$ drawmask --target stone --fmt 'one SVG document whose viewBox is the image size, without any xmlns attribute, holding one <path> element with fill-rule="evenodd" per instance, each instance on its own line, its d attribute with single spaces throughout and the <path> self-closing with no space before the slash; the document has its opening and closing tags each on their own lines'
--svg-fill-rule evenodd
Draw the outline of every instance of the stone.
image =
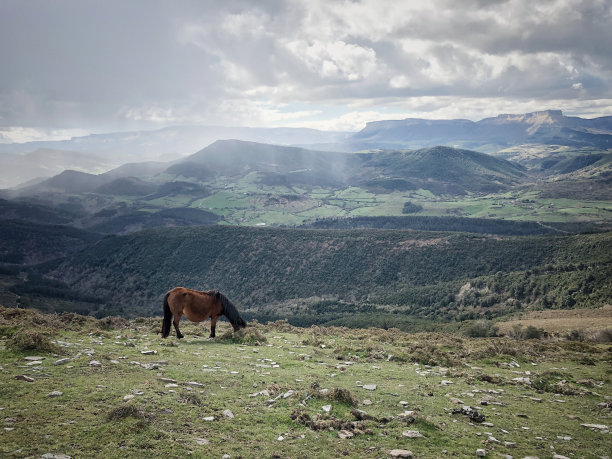
<svg viewBox="0 0 612 459">
<path fill-rule="evenodd" d="M 145 350 L 141 351 L 141 354 L 146 355 L 156 355 L 157 353 L 157 351 L 155 350 Z"/>
<path fill-rule="evenodd" d="M 558 454 L 554 454 L 553 457 L 553 459 L 570 459 L 569 457 L 562 455 Z"/>
<path fill-rule="evenodd" d="M 515 442 L 505 441 L 504 444 L 505 447 L 510 448 L 514 448 L 516 447 L 516 443 Z"/>
<path fill-rule="evenodd" d="M 442 380 L 440 383 L 440 385 L 444 386 L 451 385 L 454 383 L 451 381 L 446 380 Z"/>
<path fill-rule="evenodd" d="M 29 361 L 33 361 L 37 362 L 41 361 L 45 359 L 45 357 L 39 356 L 28 356 L 23 358 L 25 359 L 23 360 Z"/>
<path fill-rule="evenodd" d="M 282 397 L 284 399 L 286 399 L 294 395 L 295 391 L 291 390 L 289 390 L 283 394 Z"/>
<path fill-rule="evenodd" d="M 91 360 L 88 365 L 94 367 L 99 367 L 103 365 L 98 361 L 96 360 Z"/>
<path fill-rule="evenodd" d="M 405 401 L 401 401 L 398 403 L 404 407 L 408 406 L 409 404 L 409 402 Z"/>
<path fill-rule="evenodd" d="M 364 399 L 362 403 L 362 404 L 367 406 L 372 405 L 372 401 L 368 399 Z"/>
<path fill-rule="evenodd" d="M 277 439 L 277 441 L 284 441 L 285 439 L 285 437 L 281 435 L 281 437 L 280 435 Z"/>
<path fill-rule="evenodd" d="M 604 431 L 608 431 L 609 429 L 610 428 L 606 425 L 594 424 L 581 424 L 581 426 L 591 429 L 596 430 Z"/>
<path fill-rule="evenodd" d="M 363 386 L 363 389 L 372 391 L 377 389 L 377 385 L 375 384 L 368 384 Z"/>
<path fill-rule="evenodd" d="M 500 441 L 491 435 L 489 435 L 488 440 L 491 443 L 497 444 L 501 444 L 501 441 Z"/>
<path fill-rule="evenodd" d="M 196 438 L 195 441 L 198 445 L 207 445 L 209 444 L 209 440 L 205 438 Z"/>
<path fill-rule="evenodd" d="M 340 430 L 338 433 L 338 437 L 342 439 L 348 439 L 353 437 L 354 435 L 353 433 L 347 430 Z"/>
<path fill-rule="evenodd" d="M 412 452 L 408 450 L 398 449 L 394 449 L 389 452 L 390 457 L 403 458 L 410 458 L 414 457 Z"/>
<path fill-rule="evenodd" d="M 558 440 L 569 441 L 573 438 L 570 436 L 559 436 L 558 434 L 557 438 Z"/>
<path fill-rule="evenodd" d="M 323 407 L 322 405 L 322 410 L 326 412 L 327 413 L 329 413 L 331 411 L 332 407 L 332 405 L 324 405 Z"/>
<path fill-rule="evenodd" d="M 223 415 L 227 418 L 229 419 L 233 419 L 235 417 L 232 411 L 228 409 L 227 409 L 223 411 Z"/>
<path fill-rule="evenodd" d="M 127 394 L 129 395 L 124 396 L 123 400 L 127 402 L 128 401 L 134 398 L 136 396 L 132 394 Z"/>
<path fill-rule="evenodd" d="M 201 383 L 193 381 L 189 381 L 184 384 L 196 387 L 205 387 L 205 385 Z"/>
<path fill-rule="evenodd" d="M 26 375 L 16 375 L 14 378 L 14 379 L 32 383 L 32 382 L 36 381 L 32 378 Z"/>
<path fill-rule="evenodd" d="M 203 417 L 203 420 L 208 422 L 216 420 L 214 416 L 205 416 L 207 417 Z"/>
<path fill-rule="evenodd" d="M 48 394 L 47 393 L 47 397 L 58 397 L 63 395 L 63 392 L 56 390 L 54 391 L 53 391 Z"/>
<path fill-rule="evenodd" d="M 407 430 L 402 433 L 402 434 L 404 437 L 411 438 L 422 438 L 423 436 L 419 431 L 415 430 Z"/>
<path fill-rule="evenodd" d="M 476 451 L 476 455 L 479 457 L 486 457 L 487 455 L 487 451 L 484 449 L 477 449 Z"/>
</svg>

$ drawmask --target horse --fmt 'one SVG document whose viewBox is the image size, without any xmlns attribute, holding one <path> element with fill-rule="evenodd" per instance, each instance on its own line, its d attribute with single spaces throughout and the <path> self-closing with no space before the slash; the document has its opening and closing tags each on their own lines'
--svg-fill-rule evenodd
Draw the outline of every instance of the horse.
<svg viewBox="0 0 612 459">
<path fill-rule="evenodd" d="M 236 308 L 226 296 L 215 290 L 205 291 L 199 291 L 181 287 L 176 287 L 166 293 L 163 303 L 163 313 L 164 315 L 161 332 L 163 338 L 169 337 L 171 320 L 174 325 L 178 340 L 184 337 L 179 330 L 179 324 L 183 313 L 187 319 L 194 322 L 202 322 L 209 318 L 211 319 L 211 327 L 210 338 L 215 338 L 215 333 L 216 323 L 221 315 L 224 315 L 230 322 L 235 332 L 247 326 L 246 322 L 242 318 Z"/>
</svg>

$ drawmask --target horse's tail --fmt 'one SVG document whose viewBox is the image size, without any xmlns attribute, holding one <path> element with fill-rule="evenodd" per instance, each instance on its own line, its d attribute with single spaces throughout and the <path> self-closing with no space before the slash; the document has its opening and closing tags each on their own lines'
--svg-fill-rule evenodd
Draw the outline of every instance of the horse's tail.
<svg viewBox="0 0 612 459">
<path fill-rule="evenodd" d="M 247 325 L 243 318 L 240 315 L 238 311 L 232 302 L 224 295 L 219 292 L 217 293 L 222 302 L 223 310 L 223 314 L 225 316 L 235 329 L 245 328 Z"/>
<path fill-rule="evenodd" d="M 169 292 L 164 296 L 163 309 L 164 317 L 163 319 L 161 333 L 163 338 L 167 338 L 170 332 L 172 317 L 172 313 L 169 306 L 168 299 L 170 292 Z"/>
</svg>

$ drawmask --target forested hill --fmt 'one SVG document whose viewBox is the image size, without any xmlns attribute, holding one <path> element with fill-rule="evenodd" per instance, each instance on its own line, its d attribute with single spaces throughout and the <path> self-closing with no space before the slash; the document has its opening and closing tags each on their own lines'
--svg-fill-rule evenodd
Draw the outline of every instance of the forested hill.
<svg viewBox="0 0 612 459">
<path fill-rule="evenodd" d="M 373 302 L 396 296 L 396 301 L 411 304 L 412 298 L 400 299 L 400 293 L 412 288 L 431 288 L 443 284 L 457 289 L 448 293 L 450 302 L 464 283 L 476 277 L 521 272 L 528 276 L 539 270 L 579 271 L 583 276 L 604 274 L 603 285 L 592 279 L 589 286 L 592 294 L 610 298 L 609 284 L 612 248 L 612 233 L 556 237 L 492 237 L 459 233 L 370 230 L 304 230 L 211 226 L 149 230 L 126 236 L 106 237 L 90 248 L 44 269 L 47 274 L 68 284 L 74 291 L 103 299 L 107 307 L 100 314 L 159 315 L 162 293 L 177 285 L 198 289 L 216 288 L 225 293 L 239 305 L 256 311 L 271 303 L 293 299 L 330 296 L 358 303 Z M 435 308 L 435 301 L 423 303 Z M 605 287 L 609 293 L 598 291 Z"/>
</svg>

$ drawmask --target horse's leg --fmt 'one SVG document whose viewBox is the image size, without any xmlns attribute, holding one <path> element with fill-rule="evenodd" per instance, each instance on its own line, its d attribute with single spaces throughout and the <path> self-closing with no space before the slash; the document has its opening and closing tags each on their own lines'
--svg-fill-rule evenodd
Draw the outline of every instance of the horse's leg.
<svg viewBox="0 0 612 459">
<path fill-rule="evenodd" d="M 179 329 L 180 316 L 174 315 L 174 319 L 173 322 L 174 326 L 177 336 L 178 339 L 180 339 L 184 337 L 181 333 Z"/>
<path fill-rule="evenodd" d="M 216 324 L 218 320 L 219 316 L 212 316 L 211 319 L 211 327 L 210 338 L 214 338 L 215 336 Z"/>
</svg>

